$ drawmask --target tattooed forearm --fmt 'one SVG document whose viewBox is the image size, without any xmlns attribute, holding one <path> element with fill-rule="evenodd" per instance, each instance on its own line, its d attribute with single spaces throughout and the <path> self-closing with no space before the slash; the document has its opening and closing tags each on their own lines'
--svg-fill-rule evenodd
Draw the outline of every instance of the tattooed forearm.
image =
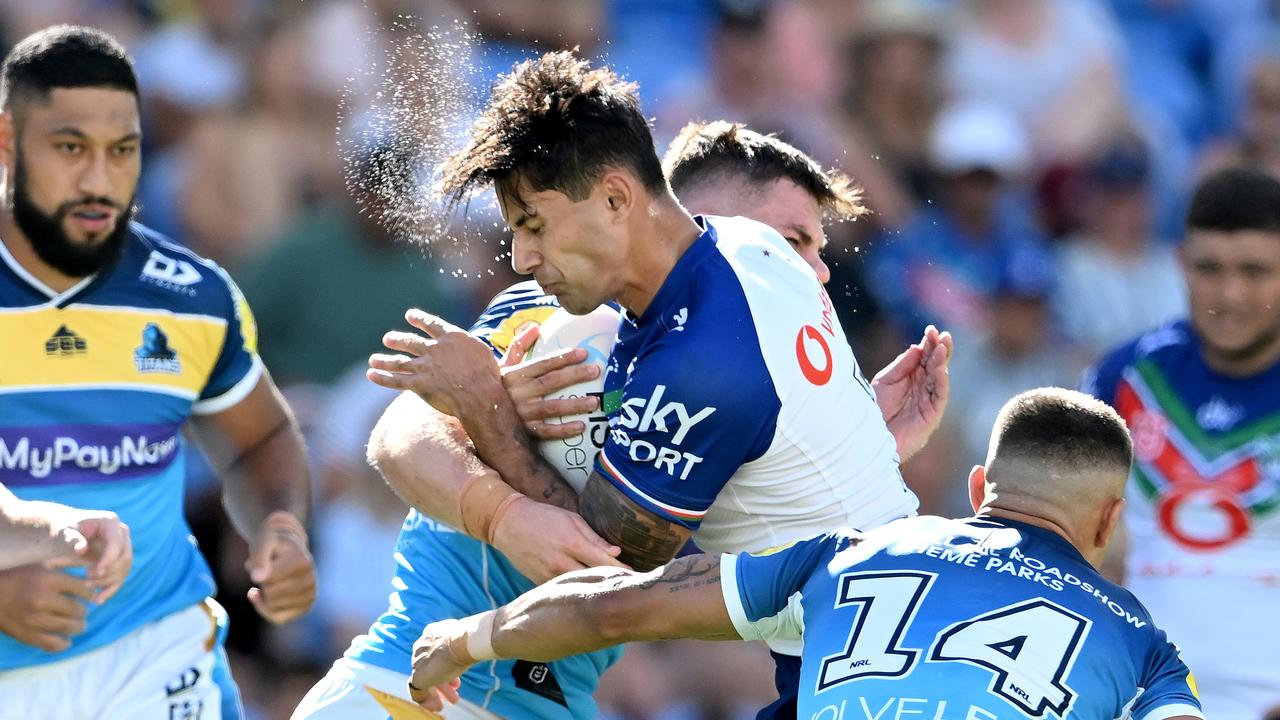
<svg viewBox="0 0 1280 720">
<path fill-rule="evenodd" d="M 691 534 L 689 530 L 662 519 L 635 504 L 598 473 L 593 473 L 579 501 L 580 514 L 598 535 L 623 549 L 619 560 L 639 571 L 646 572 L 667 563 L 685 543 Z"/>
<path fill-rule="evenodd" d="M 719 555 L 691 555 L 670 562 L 661 574 L 639 586 L 641 591 L 664 591 L 670 593 L 680 592 L 719 583 L 721 578 Z"/>
</svg>

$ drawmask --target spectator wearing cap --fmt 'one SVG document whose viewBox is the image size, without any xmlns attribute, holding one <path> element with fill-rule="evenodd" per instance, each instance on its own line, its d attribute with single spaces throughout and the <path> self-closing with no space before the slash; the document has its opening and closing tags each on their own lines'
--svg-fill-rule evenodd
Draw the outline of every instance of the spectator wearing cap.
<svg viewBox="0 0 1280 720">
<path fill-rule="evenodd" d="M 1060 279 L 1053 299 L 1056 313 L 1068 335 L 1093 355 L 1186 312 L 1184 285 L 1174 249 L 1169 243 L 1159 242 L 1153 235 L 1149 152 L 1139 139 L 1127 136 L 1114 142 L 1085 172 L 1081 190 L 1083 231 L 1065 241 L 1060 254 Z"/>
<path fill-rule="evenodd" d="M 1050 308 L 1056 270 L 1052 254 L 1043 247 L 1024 244 L 1001 253 L 994 290 L 990 304 L 991 322 L 987 331 L 969 339 L 958 349 L 951 366 L 952 387 L 951 408 L 948 418 L 959 440 L 959 464 L 966 467 L 979 462 L 986 456 L 989 433 L 984 431 L 995 419 L 1004 400 L 1023 391 L 1044 386 L 1067 386 L 1075 383 L 1086 359 L 1056 331 Z"/>
<path fill-rule="evenodd" d="M 1031 157 L 1027 136 L 1015 116 L 995 105 L 969 103 L 943 109 L 932 130 L 929 145 L 932 168 L 938 179 L 934 196 L 900 231 L 884 231 L 873 248 L 868 281 L 892 323 L 905 338 L 917 334 L 929 323 L 966 333 L 985 332 L 991 320 L 990 298 L 1000 276 L 1003 259 L 1018 247 L 1042 248 L 1045 238 L 1031 219 L 1030 207 L 1019 185 Z"/>
</svg>

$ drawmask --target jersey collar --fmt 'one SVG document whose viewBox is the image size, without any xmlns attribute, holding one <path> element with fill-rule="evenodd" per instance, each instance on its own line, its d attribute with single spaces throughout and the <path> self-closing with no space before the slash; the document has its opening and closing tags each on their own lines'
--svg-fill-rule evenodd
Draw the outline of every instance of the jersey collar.
<svg viewBox="0 0 1280 720">
<path fill-rule="evenodd" d="M 32 290 L 48 299 L 49 304 L 58 305 L 68 298 L 72 297 L 91 284 L 98 274 L 97 272 L 83 278 L 78 282 L 66 290 L 60 293 L 55 291 L 32 274 L 15 259 L 4 242 L 0 241 L 0 259 L 15 276 Z"/>
</svg>

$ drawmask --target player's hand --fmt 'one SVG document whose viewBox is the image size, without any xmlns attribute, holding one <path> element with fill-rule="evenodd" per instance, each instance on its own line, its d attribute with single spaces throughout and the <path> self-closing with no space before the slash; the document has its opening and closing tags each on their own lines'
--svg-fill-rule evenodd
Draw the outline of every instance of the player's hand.
<svg viewBox="0 0 1280 720">
<path fill-rule="evenodd" d="M 0 572 L 0 632 L 28 645 L 50 652 L 60 652 L 70 648 L 71 638 L 85 631 L 87 610 L 85 602 L 93 599 L 96 587 L 93 582 L 58 569 L 39 564 L 32 564 Z"/>
<path fill-rule="evenodd" d="M 598 536 L 579 515 L 555 506 L 536 502 L 530 499 L 520 501 L 501 517 L 493 533 L 493 545 L 508 558 L 519 572 L 534 582 L 540 584 L 569 571 L 600 566 L 627 567 L 617 560 L 621 550 Z"/>
<path fill-rule="evenodd" d="M 598 366 L 581 364 L 587 357 L 586 349 L 570 348 L 537 360 L 525 361 L 527 352 L 537 340 L 539 327 L 531 323 L 528 328 L 520 332 L 509 347 L 501 362 L 503 384 L 515 404 L 517 412 L 532 436 L 543 440 L 571 438 L 583 433 L 587 426 L 581 421 L 550 423 L 545 420 L 591 412 L 598 408 L 598 399 L 593 396 L 547 399 L 546 395 L 598 377 L 600 370 Z"/>
<path fill-rule="evenodd" d="M 98 603 L 105 602 L 119 590 L 131 570 L 133 556 L 132 551 L 130 529 L 115 513 L 104 511 L 76 511 L 75 515 L 79 517 L 74 526 L 63 529 L 63 535 L 71 545 L 69 556 L 87 564 L 87 579 L 97 590 L 92 600 Z"/>
<path fill-rule="evenodd" d="M 489 347 L 463 330 L 438 317 L 417 309 L 411 309 L 405 313 L 406 320 L 425 334 L 394 331 L 385 334 L 382 341 L 386 347 L 403 354 L 376 353 L 370 357 L 367 377 L 373 382 L 387 388 L 412 391 L 439 411 L 465 421 L 468 414 L 482 412 L 496 403 L 495 398 L 505 394 L 499 371 Z"/>
<path fill-rule="evenodd" d="M 900 460 L 904 462 L 921 449 L 940 424 L 949 398 L 949 382 L 948 365 L 954 349 L 953 340 L 949 332 L 940 332 L 930 324 L 919 343 L 910 346 L 876 375 L 871 384 L 884 419 L 896 442 Z"/>
<path fill-rule="evenodd" d="M 456 704 L 459 699 L 458 688 L 460 684 L 459 678 L 472 664 L 464 658 L 459 658 L 451 648 L 455 642 L 466 643 L 461 639 L 465 634 L 464 624 L 459 620 L 451 619 L 428 624 L 413 646 L 412 659 L 412 672 L 408 685 L 411 698 L 424 708 L 436 712 L 443 711 L 445 701 Z"/>
<path fill-rule="evenodd" d="M 261 616 L 275 624 L 290 622 L 308 611 L 316 598 L 316 574 L 305 531 L 297 519 L 290 513 L 278 511 L 267 517 L 250 546 L 250 556 L 246 563 L 246 568 L 255 586 L 248 591 L 248 598 Z"/>
</svg>

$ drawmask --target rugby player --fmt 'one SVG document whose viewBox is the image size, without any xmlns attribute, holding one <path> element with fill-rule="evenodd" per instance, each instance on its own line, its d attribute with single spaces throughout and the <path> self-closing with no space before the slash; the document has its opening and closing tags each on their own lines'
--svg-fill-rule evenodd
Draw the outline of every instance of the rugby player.
<svg viewBox="0 0 1280 720">
<path fill-rule="evenodd" d="M 577 252 L 588 252 L 589 237 L 572 230 L 575 204 L 580 211 L 625 212 L 608 227 L 599 228 L 602 238 L 611 238 L 601 246 L 633 246 L 633 252 L 615 258 L 593 258 L 601 273 L 615 272 L 629 263 L 643 269 L 653 291 L 666 281 L 668 303 L 677 299 L 681 288 L 710 272 L 703 287 L 708 296 L 688 299 L 687 310 L 672 306 L 670 319 L 650 305 L 645 314 L 671 324 L 671 353 L 656 361 L 645 352 L 648 372 L 633 376 L 628 386 L 636 392 L 648 382 L 647 398 L 673 390 L 666 398 L 667 412 L 679 413 L 670 402 L 682 405 L 680 396 L 708 389 L 715 391 L 693 413 L 685 409 L 686 421 L 702 413 L 696 424 L 720 409 L 712 403 L 725 402 L 724 409 L 714 422 L 694 434 L 671 427 L 671 443 L 689 442 L 684 447 L 694 459 L 684 479 L 696 478 L 708 484 L 694 503 L 709 507 L 728 478 L 735 475 L 748 495 L 755 484 L 764 492 L 779 491 L 771 508 L 751 511 L 752 517 L 723 518 L 701 525 L 702 530 L 719 526 L 721 535 L 752 536 L 733 539 L 702 532 L 699 543 L 752 542 L 761 548 L 780 535 L 802 532 L 796 528 L 810 522 L 821 528 L 831 526 L 825 514 L 834 511 L 843 522 L 854 509 L 863 514 L 862 522 L 881 522 L 897 514 L 914 512 L 914 499 L 902 485 L 896 469 L 896 451 L 865 381 L 861 380 L 838 326 L 814 273 L 787 246 L 780 236 L 763 226 L 741 220 L 732 221 L 728 237 L 722 234 L 719 247 L 727 249 L 741 239 L 752 244 L 745 257 L 753 293 L 762 289 L 759 267 L 769 267 L 771 294 L 765 309 L 747 308 L 741 281 L 719 270 L 730 270 L 717 259 L 716 231 L 697 225 L 670 195 L 664 180 L 649 177 L 657 164 L 647 126 L 637 110 L 633 93 L 605 70 L 591 70 L 585 64 L 563 53 L 549 55 L 537 62 L 521 66 L 499 87 L 497 105 L 508 103 L 517 107 L 493 107 L 487 117 L 491 122 L 520 112 L 531 118 L 547 111 L 538 109 L 539 97 L 521 97 L 521 87 L 540 86 L 546 94 L 564 97 L 564 105 L 592 121 L 583 127 L 575 117 L 571 121 L 580 131 L 566 132 L 568 120 L 551 107 L 552 122 L 533 123 L 565 138 L 524 137 L 527 147 L 518 149 L 512 167 L 520 167 L 531 158 L 518 153 L 541 146 L 561 145 L 566 157 L 547 166 L 562 168 L 564 183 L 576 177 L 585 187 L 563 189 L 576 194 L 592 185 L 598 191 L 616 190 L 613 200 L 601 195 L 603 206 L 584 200 L 574 204 L 563 191 L 542 192 L 553 202 L 566 201 L 563 230 L 544 236 L 543 223 L 551 224 L 556 211 L 543 211 L 534 226 L 527 227 L 529 206 L 521 209 L 526 218 L 514 217 L 510 183 L 499 180 L 500 194 L 516 236 L 514 264 L 527 272 L 538 259 L 526 257 L 526 238 L 551 237 L 550 242 L 578 243 Z M 443 520 L 504 547 L 504 528 L 514 526 L 516 520 L 503 520 L 490 528 L 484 505 L 491 502 L 507 503 L 504 518 L 554 516 L 555 508 L 520 501 L 501 480 L 506 479 L 532 496 L 545 500 L 563 499 L 570 508 L 576 505 L 576 492 L 541 464 L 513 457 L 511 463 L 482 456 L 490 466 L 448 460 L 457 443 L 428 423 L 405 430 L 403 445 L 409 448 L 420 473 L 458 467 L 454 477 L 442 482 L 453 484 L 453 492 L 405 492 L 416 507 L 431 509 L 433 501 Z M 557 664 L 555 668 L 514 666 L 510 663 L 480 669 L 463 688 L 473 705 L 485 706 L 500 714 L 543 717 L 585 717 L 593 714 L 589 690 L 608 662 L 590 658 L 573 658 L 579 666 Z M 451 610 L 446 606 L 465 594 L 454 586 L 453 576 L 473 576 L 476 585 L 489 591 L 494 584 L 493 557 L 484 545 L 476 546 L 469 563 L 451 567 L 447 578 L 437 574 L 426 580 L 398 583 L 391 609 L 366 637 L 374 641 L 353 649 L 363 662 L 379 665 L 395 656 L 404 657 L 407 625 Z M 594 496 L 612 507 L 596 506 L 595 514 L 584 504 L 584 517 L 595 518 L 606 538 L 612 535 L 627 562 L 652 564 L 673 553 L 698 522 L 655 505 L 663 516 L 634 502 L 600 473 L 587 482 L 585 500 Z M 737 473 L 748 457 L 732 457 L 731 447 L 747 448 L 742 436 L 722 443 L 724 435 L 761 433 L 756 442 L 766 445 L 763 425 L 779 426 L 778 412 L 784 415 L 780 423 L 787 438 L 803 435 L 814 454 L 830 467 L 810 469 L 809 459 L 800 459 L 790 439 L 780 442 L 776 453 L 751 472 Z M 753 352 L 749 340 L 745 346 L 737 338 L 755 338 L 752 312 L 772 311 L 789 316 L 772 331 L 774 352 L 781 352 L 777 372 L 786 378 L 770 379 L 759 349 Z M 744 350 L 745 368 L 725 368 L 700 374 L 694 367 L 686 377 L 671 373 L 657 366 L 666 363 L 680 363 L 682 356 L 703 364 L 730 353 L 705 346 L 724 341 L 724 349 Z M 783 384 L 787 396 L 813 398 L 813 422 L 823 414 L 823 408 L 849 422 L 836 427 L 797 429 L 798 405 L 780 403 L 773 382 Z M 498 297 L 488 315 L 515 315 L 522 295 L 534 306 L 547 306 L 551 302 L 532 287 Z M 590 262 L 579 266 L 580 277 L 562 282 L 559 300 L 599 273 L 585 271 Z M 644 523 L 653 538 L 642 533 L 623 539 L 616 529 L 633 522 Z M 592 302 L 573 298 L 571 310 L 588 311 L 617 291 L 614 287 Z M 656 486 L 675 481 L 675 473 L 659 476 L 650 469 L 635 468 Z M 755 200 L 763 189 L 775 189 L 767 182 L 744 182 L 740 188 L 753 191 L 742 200 Z M 420 448 L 441 441 L 437 462 L 426 464 Z M 804 378 L 805 368 L 815 363 L 807 354 L 801 359 L 796 348 L 807 349 L 810 342 L 819 366 L 811 368 L 812 380 Z M 558 531 L 551 523 L 535 523 L 524 527 L 544 529 L 540 538 L 553 538 Z M 816 239 L 821 231 L 818 199 L 801 206 L 812 208 Z M 769 462 L 777 463 L 774 473 L 787 466 L 786 486 L 765 470 Z M 475 589 L 464 591 L 479 598 L 465 598 L 474 605 L 492 601 L 485 593 Z M 811 332 L 824 334 L 815 340 L 797 319 L 812 317 Z M 772 399 L 746 396 L 744 387 L 772 394 Z M 725 382 L 719 387 L 705 388 L 705 377 L 717 377 Z M 526 555 L 538 550 L 535 543 L 526 543 L 515 550 Z M 802 160 L 811 171 L 816 165 L 789 147 L 791 157 Z M 931 355 L 933 366 L 945 363 L 946 350 Z M 663 546 L 655 552 L 653 546 L 638 547 L 629 543 L 647 543 L 656 538 Z M 596 556 L 607 562 L 612 560 L 605 548 L 595 547 Z M 480 357 L 459 355 L 463 367 L 478 361 Z M 736 370 L 744 385 L 730 388 L 730 379 Z M 373 359 L 374 374 L 387 367 L 381 358 Z M 488 142 L 488 129 L 477 130 L 477 142 Z M 495 387 L 505 395 L 499 403 L 510 408 L 511 400 L 499 384 Z M 640 306 L 623 296 L 622 304 L 634 312 Z M 475 148 L 458 157 L 458 162 L 466 165 Z M 336 702 L 343 691 L 335 686 L 329 696 Z M 497 370 L 491 362 L 485 364 L 492 373 L 491 380 L 497 380 Z M 373 455 L 383 454 L 375 446 L 387 444 L 375 438 Z M 644 401 L 622 398 L 619 406 Z M 706 319 L 690 325 L 683 324 L 698 316 Z M 725 321 L 722 326 L 710 321 L 714 315 Z M 529 679 L 539 678 L 538 687 L 530 687 Z M 729 302 L 730 306 L 714 307 L 721 299 Z M 462 493 L 456 488 L 466 481 L 470 483 Z M 414 563 L 407 561 L 401 565 L 402 573 Z M 411 517 L 410 522 L 425 523 L 426 519 Z M 614 373 L 617 385 L 622 383 L 621 373 Z M 693 256 L 688 254 L 689 246 L 699 248 Z M 683 380 L 687 387 L 677 388 L 675 382 Z M 777 333 L 783 332 L 788 336 L 778 342 Z M 620 361 L 619 368 L 630 366 L 630 361 Z M 624 324 L 622 344 L 626 342 L 627 328 Z M 439 374 L 449 378 L 454 368 Z M 471 383 L 457 377 L 451 383 Z M 447 588 L 433 587 L 441 582 L 449 583 Z M 394 385 L 395 377 L 380 378 Z M 355 675 L 348 675 L 349 682 L 359 682 Z M 470 502 L 458 504 L 459 494 Z M 824 184 L 830 179 L 818 170 Z M 491 514 L 497 505 L 489 505 L 486 511 Z M 783 171 L 772 179 L 788 177 Z M 388 336 L 393 343 L 403 336 Z M 525 203 L 531 195 L 526 193 L 520 203 Z M 467 513 L 473 513 L 473 522 L 468 522 Z M 521 170 L 522 179 L 532 171 Z M 511 692 L 513 686 L 526 694 Z M 505 419 L 520 421 L 514 414 Z M 688 337 L 693 345 L 681 341 Z"/>
<path fill-rule="evenodd" d="M 458 463 L 468 452 L 465 436 L 459 441 L 450 421 L 410 392 L 395 400 L 370 439 L 370 460 L 413 506 L 398 544 L 397 592 L 388 611 L 345 654 L 299 706 L 295 718 L 376 716 L 405 698 L 410 645 L 422 627 L 433 618 L 456 617 L 513 597 L 529 585 L 525 578 L 543 581 L 567 570 L 614 561 L 606 545 L 576 515 L 548 505 L 526 504 L 512 510 L 492 533 L 497 553 L 448 525 L 462 525 L 456 504 L 461 484 L 474 473 L 492 473 L 474 458 Z M 676 195 L 685 206 L 712 214 L 747 216 L 773 226 L 822 280 L 830 276 L 820 254 L 825 244 L 824 217 L 848 221 L 864 213 L 853 184 L 838 172 L 826 171 L 794 147 L 731 122 L 689 123 L 671 144 L 662 164 Z M 547 424 L 546 418 L 597 410 L 594 399 L 544 401 L 541 395 L 585 379 L 581 368 L 567 365 L 582 359 L 580 352 L 516 367 L 555 302 L 529 281 L 500 294 L 470 331 L 491 344 L 512 371 L 503 376 L 531 433 L 549 439 L 582 434 L 583 423 Z M 947 363 L 952 339 L 933 330 L 871 381 L 903 459 L 921 448 L 942 417 L 948 393 Z M 536 692 L 553 677 L 562 690 L 569 682 L 591 695 L 602 669 L 598 664 L 575 667 L 570 663 L 554 668 L 520 666 L 520 671 L 542 674 L 543 683 L 515 682 L 516 666 L 470 676 L 466 693 L 480 703 L 495 698 L 537 704 Z M 778 679 L 780 693 L 793 701 L 791 678 L 798 670 L 798 660 L 776 656 L 785 669 Z"/>
<path fill-rule="evenodd" d="M 1280 623 L 1273 620 L 1280 603 L 1280 372 L 1280 181 L 1257 168 L 1226 168 L 1204 177 L 1194 192 L 1179 253 L 1189 299 L 1189 317 L 1150 331 L 1106 356 L 1086 378 L 1083 389 L 1113 406 L 1132 428 L 1136 455 L 1127 493 L 1125 524 L 1128 533 L 1125 584 L 1147 601 L 1154 617 L 1176 635 L 1187 661 L 1201 678 L 1204 709 L 1210 717 L 1237 720 L 1259 718 L 1280 704 Z"/>
<path fill-rule="evenodd" d="M 971 471 L 967 484 L 976 516 L 958 521 L 929 516 L 902 519 L 866 533 L 845 529 L 757 554 L 693 555 L 646 574 L 612 567 L 575 571 L 540 587 L 502 608 L 429 626 L 414 650 L 413 694 L 425 707 L 438 709 L 457 694 L 449 680 L 477 661 L 514 657 L 548 660 L 628 641 L 677 637 L 761 639 L 758 620 L 784 610 L 788 616 L 772 631 L 804 640 L 799 716 L 813 719 L 854 717 L 1077 718 L 1082 720 L 1203 718 L 1188 669 L 1137 598 L 1096 571 L 1119 517 L 1133 449 L 1123 420 L 1106 405 L 1073 390 L 1039 389 L 1018 395 L 1003 408 L 994 428 L 987 462 Z"/>
<path fill-rule="evenodd" d="M 226 616 L 213 604 L 211 570 L 195 546 L 183 514 L 184 427 L 193 419 L 225 481 L 225 505 L 237 530 L 249 541 L 250 600 L 266 619 L 283 623 L 304 614 L 315 598 L 315 575 L 304 529 L 309 489 L 305 453 L 294 419 L 258 359 L 252 316 L 234 284 L 220 268 L 131 221 L 141 165 L 139 95 L 134 69 L 124 49 L 106 33 L 84 27 L 58 26 L 39 31 L 14 45 L 0 71 L 0 155 L 7 196 L 0 224 L 0 331 L 7 343 L 0 360 L 0 481 L 23 500 L 54 501 L 113 512 L 133 530 L 133 568 L 112 598 L 95 597 L 97 578 L 38 563 L 0 572 L 0 694 L 6 718 L 240 717 L 239 703 L 222 648 Z"/>
</svg>

